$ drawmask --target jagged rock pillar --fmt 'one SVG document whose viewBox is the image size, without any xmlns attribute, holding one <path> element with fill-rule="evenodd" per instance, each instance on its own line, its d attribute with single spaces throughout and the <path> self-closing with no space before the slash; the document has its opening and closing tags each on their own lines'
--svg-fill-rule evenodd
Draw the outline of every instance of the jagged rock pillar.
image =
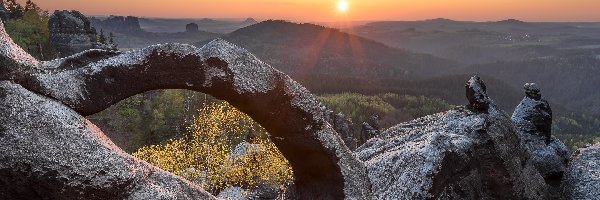
<svg viewBox="0 0 600 200">
<path fill-rule="evenodd" d="M 531 156 L 531 159 L 538 170 L 542 175 L 547 183 L 555 187 L 559 186 L 565 170 L 566 170 L 570 153 L 567 147 L 557 138 L 551 135 L 552 111 L 549 104 L 542 96 L 539 89 L 535 83 L 526 83 L 524 86 L 526 96 L 522 100 L 513 113 L 511 119 L 517 128 L 522 142 L 527 148 Z"/>
</svg>

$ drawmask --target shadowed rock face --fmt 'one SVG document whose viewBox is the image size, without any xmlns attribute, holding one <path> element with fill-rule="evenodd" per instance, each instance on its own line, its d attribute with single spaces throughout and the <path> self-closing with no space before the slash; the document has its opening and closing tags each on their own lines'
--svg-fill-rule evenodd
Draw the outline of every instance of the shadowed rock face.
<svg viewBox="0 0 600 200">
<path fill-rule="evenodd" d="M 83 15 L 77 11 L 55 11 L 53 15 L 50 16 L 48 24 L 49 28 L 51 45 L 60 53 L 60 56 L 68 56 L 89 49 L 93 48 L 96 41 L 96 31 L 92 28 L 88 19 Z"/>
<path fill-rule="evenodd" d="M 201 189 L 180 178 L 154 168 L 124 153 L 110 142 L 101 131 L 81 117 L 98 112 L 123 99 L 142 92 L 155 89 L 188 89 L 206 93 L 227 101 L 250 116 L 270 133 L 274 142 L 289 161 L 294 169 L 296 191 L 298 199 L 316 199 L 369 198 L 370 188 L 364 165 L 354 157 L 324 117 L 325 110 L 306 89 L 282 73 L 255 58 L 252 54 L 223 40 L 216 40 L 200 48 L 189 45 L 171 44 L 153 46 L 137 51 L 123 53 L 99 50 L 89 50 L 66 58 L 44 62 L 35 61 L 8 39 L 2 28 L 0 49 L 2 65 L 0 71 L 12 74 L 0 77 L 3 82 L 0 89 L 4 91 L 0 103 L 1 136 L 13 138 L 2 140 L 0 172 L 14 178 L 2 179 L 0 189 L 2 196 L 20 198 L 36 188 L 45 188 L 44 193 L 53 194 L 54 199 L 70 195 L 83 199 L 124 199 L 148 199 L 144 195 L 172 198 L 213 198 Z M 31 149 L 13 151 L 20 148 L 22 144 L 27 144 Z M 42 135 L 50 139 L 41 140 L 36 135 Z M 41 144 L 46 148 L 35 148 Z M 51 106 L 40 107 L 43 103 Z M 35 97 L 41 100 L 28 100 Z M 23 103 L 17 97 L 30 104 Z"/>
</svg>

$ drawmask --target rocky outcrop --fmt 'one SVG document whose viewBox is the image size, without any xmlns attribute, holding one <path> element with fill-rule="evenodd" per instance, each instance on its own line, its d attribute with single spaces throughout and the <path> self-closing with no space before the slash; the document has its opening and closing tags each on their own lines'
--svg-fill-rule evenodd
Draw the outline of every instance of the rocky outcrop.
<svg viewBox="0 0 600 200">
<path fill-rule="evenodd" d="M 359 137 L 360 143 L 360 145 L 364 144 L 367 141 L 372 138 L 379 134 L 379 130 L 375 128 L 370 124 L 366 122 L 363 122 L 361 125 L 361 129 Z"/>
<path fill-rule="evenodd" d="M 456 108 L 446 112 L 428 116 L 400 124 L 385 131 L 358 148 L 356 155 L 366 164 L 375 199 L 542 199 L 549 198 L 548 187 L 529 158 L 527 150 L 521 145 L 517 131 L 506 114 L 502 111 L 488 98 L 481 80 L 475 76 L 467 84 L 467 89 L 471 88 L 472 92 L 467 94 L 471 102 L 470 106 Z"/>
<path fill-rule="evenodd" d="M 11 81 L 0 81 L 0 198 L 5 199 L 162 199 L 214 199 L 211 195 L 191 183 L 130 156 L 117 147 L 93 124 L 78 113 L 57 101 L 34 93 Z"/>
<path fill-rule="evenodd" d="M 564 195 L 565 199 L 598 199 L 600 196 L 600 144 L 597 144 L 590 147 L 579 149 L 572 159 L 563 179 L 562 186 L 562 195 Z"/>
<path fill-rule="evenodd" d="M 2 63 L 0 70 L 9 74 L 0 76 L 3 83 L 0 104 L 0 114 L 2 143 L 0 165 L 3 175 L 0 187 L 4 196 L 18 198 L 32 193 L 62 196 L 70 195 L 80 199 L 144 199 L 148 196 L 170 199 L 186 198 L 214 198 L 198 188 L 181 178 L 159 170 L 122 152 L 109 141 L 101 131 L 82 117 L 98 112 L 119 101 L 135 94 L 154 89 L 188 89 L 206 93 L 227 101 L 250 116 L 270 133 L 273 141 L 294 169 L 296 195 L 298 199 L 361 199 L 371 197 L 370 186 L 365 167 L 343 143 L 342 139 L 325 119 L 325 111 L 322 106 L 306 89 L 286 75 L 264 63 L 248 52 L 223 40 L 217 39 L 200 48 L 189 45 L 174 44 L 158 45 L 131 52 L 118 52 L 102 50 L 89 50 L 66 58 L 41 62 L 34 59 L 13 43 L 2 28 L 0 34 L 0 56 Z"/>
<path fill-rule="evenodd" d="M 61 57 L 72 55 L 79 52 L 93 48 L 96 41 L 96 31 L 91 27 L 87 18 L 77 11 L 55 11 L 53 15 L 49 19 L 50 41 Z"/>
<path fill-rule="evenodd" d="M 114 49 L 114 47 L 99 43 L 96 37 L 96 30 L 91 25 L 88 19 L 78 11 L 55 11 L 53 15 L 49 19 L 48 23 L 50 35 L 50 41 L 53 46 L 61 57 L 68 56 L 90 49 Z"/>
<path fill-rule="evenodd" d="M 186 32 L 195 32 L 199 31 L 199 28 L 197 24 L 195 23 L 188 23 L 190 24 L 186 24 Z"/>
<path fill-rule="evenodd" d="M 545 138 L 547 143 L 551 142 L 552 111 L 548 102 L 540 95 L 540 90 L 535 83 L 528 83 L 524 85 L 526 96 L 516 108 L 512 116 L 513 121 L 520 131 L 527 134 L 538 135 Z"/>
<path fill-rule="evenodd" d="M 333 127 L 343 140 L 345 145 L 351 150 L 355 150 L 357 147 L 357 142 L 353 133 L 352 128 L 353 125 L 351 121 L 346 118 L 344 114 L 340 112 L 336 114 L 331 110 L 327 110 L 326 113 L 326 119 Z M 322 108 L 325 109 L 327 108 Z"/>
<path fill-rule="evenodd" d="M 566 170 L 570 153 L 568 149 L 558 138 L 551 136 L 552 112 L 548 102 L 541 96 L 540 91 L 535 83 L 527 83 L 524 87 L 526 96 L 516 108 L 511 118 L 520 134 L 521 140 L 530 153 L 532 161 L 547 183 L 555 187 L 559 186 L 565 170 Z"/>
<path fill-rule="evenodd" d="M 123 17 L 125 16 L 111 16 L 103 20 L 93 17 L 89 19 L 94 27 L 95 27 L 99 30 L 101 29 L 106 32 L 127 33 L 133 33 L 142 32 L 143 30 L 140 25 L 138 17 L 129 16 Z"/>
<path fill-rule="evenodd" d="M 466 91 L 466 95 L 469 102 L 468 108 L 469 108 L 476 111 L 487 111 L 489 107 L 490 101 L 489 97 L 487 95 L 487 91 L 485 83 L 481 80 L 479 76 L 475 75 L 465 84 Z"/>
</svg>

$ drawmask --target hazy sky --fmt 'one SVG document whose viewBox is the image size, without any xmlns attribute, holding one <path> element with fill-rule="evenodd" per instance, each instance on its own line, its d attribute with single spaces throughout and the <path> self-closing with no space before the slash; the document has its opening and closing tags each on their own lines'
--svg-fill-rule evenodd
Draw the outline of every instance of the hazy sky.
<svg viewBox="0 0 600 200">
<path fill-rule="evenodd" d="M 76 9 L 87 15 L 128 15 L 150 17 L 179 18 L 241 18 L 252 17 L 260 19 L 282 19 L 306 21 L 335 21 L 358 20 L 416 20 L 421 19 L 444 18 L 459 20 L 486 21 L 513 18 L 528 21 L 600 21 L 600 0 L 347 0 L 348 10 L 342 12 L 337 9 L 338 0 L 195 0 L 33 0 L 41 7 L 52 12 L 57 9 Z M 18 0 L 22 3 L 26 0 Z"/>
</svg>

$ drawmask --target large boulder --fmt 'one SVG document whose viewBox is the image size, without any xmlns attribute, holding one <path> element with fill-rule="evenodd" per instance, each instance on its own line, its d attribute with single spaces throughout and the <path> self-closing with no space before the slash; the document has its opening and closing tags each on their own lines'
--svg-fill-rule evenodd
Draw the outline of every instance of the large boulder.
<svg viewBox="0 0 600 200">
<path fill-rule="evenodd" d="M 526 96 L 524 98 L 516 108 L 511 118 L 518 130 L 522 142 L 528 150 L 531 156 L 532 161 L 547 183 L 555 187 L 559 186 L 565 170 L 566 170 L 570 153 L 568 149 L 558 138 L 551 136 L 552 112 L 548 102 L 541 96 L 540 91 L 535 83 L 527 83 L 524 87 Z"/>
<path fill-rule="evenodd" d="M 540 95 L 540 90 L 535 83 L 526 83 L 524 87 L 526 95 L 516 108 L 511 118 L 515 124 L 523 133 L 537 135 L 545 138 L 546 142 L 550 143 L 551 139 L 552 111 L 548 102 Z"/>
<path fill-rule="evenodd" d="M 0 81 L 0 199 L 161 199 L 215 199 L 199 187 L 174 175 L 152 166 L 129 155 L 116 146 L 92 123 L 75 111 L 55 100 L 34 93 L 11 81 Z"/>
<path fill-rule="evenodd" d="M 375 199 L 545 199 L 550 197 L 547 185 L 530 160 L 526 148 L 521 145 L 518 133 L 508 116 L 488 99 L 484 89 L 473 89 L 476 95 L 468 95 L 471 105 L 466 107 L 458 107 L 449 111 L 428 116 L 394 126 L 369 141 L 357 149 L 357 157 L 366 163 L 368 173 Z M 466 85 L 472 87 L 485 87 L 476 76 Z"/>
<path fill-rule="evenodd" d="M 562 193 L 566 199 L 598 199 L 600 196 L 600 143 L 590 147 L 579 149 L 573 157 L 563 179 L 562 186 Z"/>
</svg>

